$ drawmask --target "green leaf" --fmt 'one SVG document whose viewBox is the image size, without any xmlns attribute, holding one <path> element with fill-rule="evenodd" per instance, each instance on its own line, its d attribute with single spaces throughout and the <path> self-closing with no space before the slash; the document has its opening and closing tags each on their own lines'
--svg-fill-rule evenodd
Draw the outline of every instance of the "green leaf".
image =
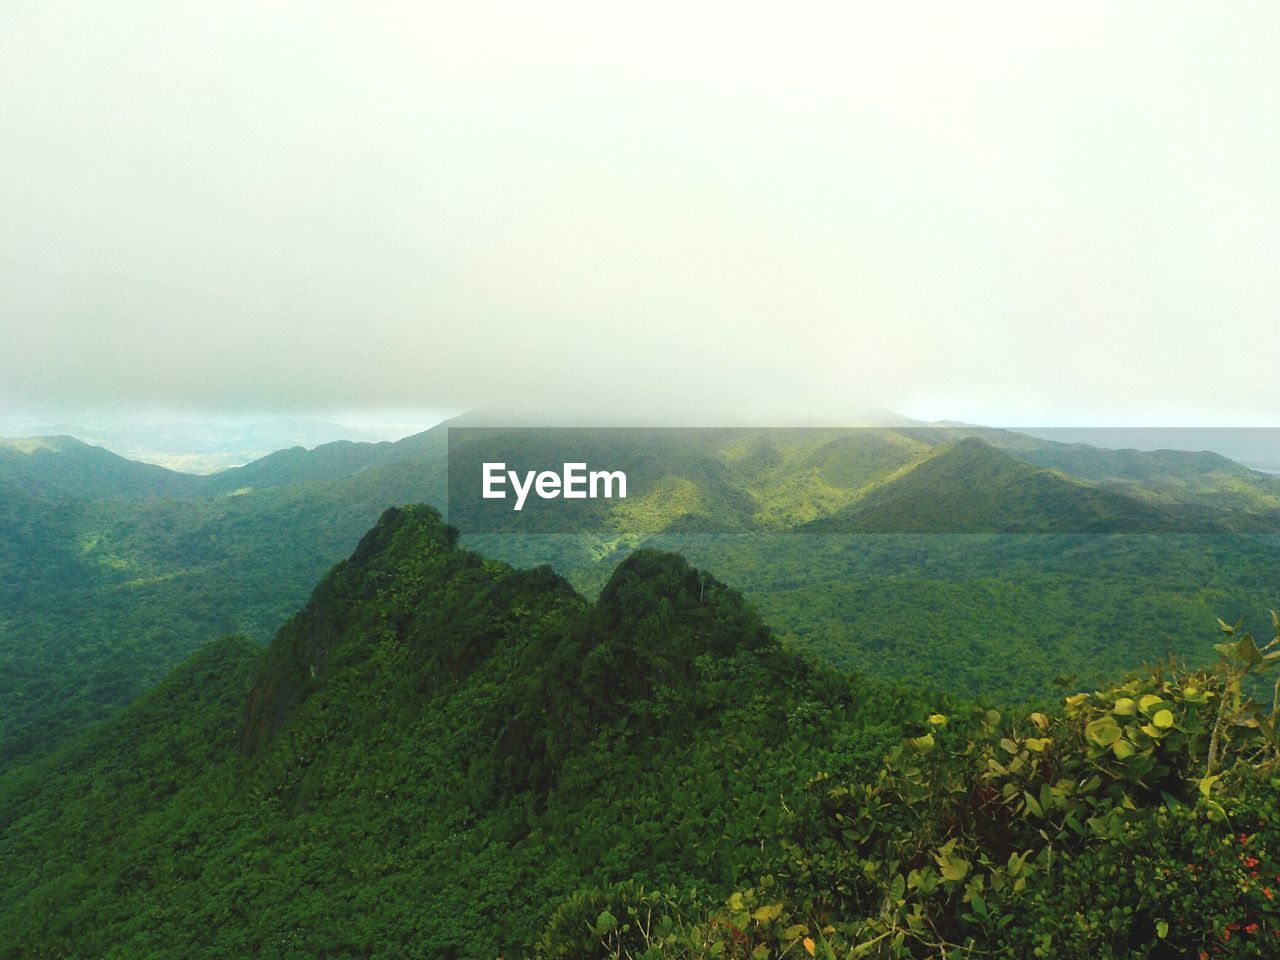
<svg viewBox="0 0 1280 960">
<path fill-rule="evenodd" d="M 1139 706 L 1142 712 L 1149 716 L 1156 710 L 1167 703 L 1163 698 L 1154 694 L 1147 694 L 1142 697 L 1139 702 Z"/>
<path fill-rule="evenodd" d="M 1099 746 L 1107 747 L 1121 737 L 1122 731 L 1111 716 L 1105 716 L 1088 723 L 1085 732 L 1088 739 Z"/>
<path fill-rule="evenodd" d="M 906 889 L 906 881 L 902 874 L 895 874 L 890 886 L 890 894 L 892 899 L 896 902 L 902 902 Z"/>
<path fill-rule="evenodd" d="M 1135 747 L 1128 739 L 1120 738 L 1110 745 L 1113 753 L 1117 759 L 1124 760 L 1134 755 L 1136 751 Z"/>
<path fill-rule="evenodd" d="M 1264 716 L 1258 716 L 1257 721 L 1259 731 L 1273 748 L 1280 748 L 1280 739 L 1278 739 L 1276 730 L 1274 726 L 1268 718 Z"/>
<path fill-rule="evenodd" d="M 605 935 L 615 929 L 617 925 L 617 919 L 606 909 L 600 913 L 592 930 L 593 935 L 600 937 Z"/>
<path fill-rule="evenodd" d="M 1158 920 L 1156 926 L 1156 930 L 1157 934 L 1160 939 L 1166 939 L 1169 929 L 1169 925 L 1167 921 L 1163 920 Z"/>
<path fill-rule="evenodd" d="M 1245 634 L 1237 643 L 1233 654 L 1248 666 L 1252 667 L 1262 663 L 1264 659 L 1251 634 Z"/>
<path fill-rule="evenodd" d="M 756 909 L 752 914 L 752 918 L 758 922 L 767 923 L 773 921 L 783 912 L 784 905 L 781 901 L 773 904 L 762 906 Z"/>
<path fill-rule="evenodd" d="M 1161 709 L 1154 714 L 1153 721 L 1154 725 L 1159 728 L 1166 729 L 1174 726 L 1174 715 L 1169 709 Z"/>
<path fill-rule="evenodd" d="M 921 753 L 927 754 L 933 750 L 935 745 L 934 736 L 930 733 L 916 738 L 912 738 L 910 742 L 915 749 Z"/>
<path fill-rule="evenodd" d="M 959 882 L 963 880 L 970 870 L 971 864 L 968 860 L 957 856 L 939 855 L 935 858 L 942 876 L 945 880 Z"/>
</svg>

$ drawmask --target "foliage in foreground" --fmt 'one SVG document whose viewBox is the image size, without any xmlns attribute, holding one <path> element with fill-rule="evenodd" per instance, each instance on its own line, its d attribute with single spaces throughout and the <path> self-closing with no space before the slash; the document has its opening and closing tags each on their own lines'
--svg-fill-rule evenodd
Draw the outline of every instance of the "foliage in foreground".
<svg viewBox="0 0 1280 960">
<path fill-rule="evenodd" d="M 1280 661 L 1280 635 L 1262 647 L 1226 624 L 1215 667 L 1191 672 L 1171 663 L 1105 690 L 1069 696 L 1057 715 L 1035 712 L 1010 720 L 991 708 L 969 707 L 930 715 L 924 729 L 893 747 L 876 777 L 851 782 L 819 773 L 809 785 L 816 804 L 801 808 L 783 824 L 782 857 L 762 863 L 758 881 L 742 885 L 720 906 L 699 912 L 672 896 L 627 886 L 576 896 L 560 908 L 537 945 L 544 960 L 603 957 L 902 958 L 913 957 L 1099 958 L 1280 956 L 1280 805 L 1280 755 L 1275 698 L 1266 711 L 1243 692 L 1251 679 Z"/>
</svg>

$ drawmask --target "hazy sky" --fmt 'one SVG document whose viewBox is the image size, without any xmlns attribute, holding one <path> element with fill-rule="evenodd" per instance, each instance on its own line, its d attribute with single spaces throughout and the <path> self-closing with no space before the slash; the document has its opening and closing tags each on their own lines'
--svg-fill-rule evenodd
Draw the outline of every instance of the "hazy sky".
<svg viewBox="0 0 1280 960">
<path fill-rule="evenodd" d="M 730 419 L 833 417 L 871 402 L 917 415 L 1019 423 L 1280 423 L 1280 3 L 774 3 L 332 3 L 6 0 L 0 7 L 0 403 L 16 408 L 126 406 L 289 411 L 535 402 L 539 394 L 660 420 L 691 409 Z"/>
</svg>

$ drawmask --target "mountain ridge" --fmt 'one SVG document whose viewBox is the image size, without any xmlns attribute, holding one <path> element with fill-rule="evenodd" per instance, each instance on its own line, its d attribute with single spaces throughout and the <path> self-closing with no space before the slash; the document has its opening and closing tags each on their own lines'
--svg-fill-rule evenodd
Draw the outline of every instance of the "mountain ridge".
<svg viewBox="0 0 1280 960">
<path fill-rule="evenodd" d="M 1274 777 L 1253 767 L 1268 741 L 1233 724 L 1224 785 L 1200 787 L 1212 701 L 1230 677 L 1162 667 L 1040 712 L 1002 709 L 830 670 L 785 649 L 741 595 L 676 554 L 641 548 L 619 563 L 593 603 L 548 568 L 518 569 L 462 548 L 436 509 L 414 505 L 387 510 L 264 651 L 240 636 L 226 636 L 203 647 L 114 719 L 0 786 L 0 957 L 145 956 L 166 960 L 246 955 L 281 960 L 320 955 L 561 960 L 625 954 L 684 960 L 708 956 L 786 956 L 808 939 L 830 957 L 928 926 L 927 939 L 902 957 L 979 947 L 1004 960 L 1019 960 L 1048 944 L 1065 957 L 1177 955 L 1229 932 L 1247 955 L 1280 924 L 1280 914 L 1246 872 L 1275 872 Z M 1117 922 L 1081 925 L 1087 909 Z M 1206 865 L 1182 881 L 1185 863 Z M 1154 894 L 1138 878 L 1160 876 Z"/>
<path fill-rule="evenodd" d="M 1022 642 L 1002 692 L 1034 697 L 1091 642 L 1081 624 L 1102 633 L 1158 600 L 1162 633 L 1096 658 L 1108 669 L 1167 653 L 1195 656 L 1201 623 L 1244 602 L 1274 560 L 1270 539 L 1234 540 L 1232 548 L 1186 538 L 1112 543 L 1128 567 L 1051 535 L 1033 547 L 1006 535 L 1003 545 L 944 539 L 946 530 L 1090 530 L 1101 515 L 1112 529 L 1180 530 L 1268 531 L 1278 516 L 1252 474 L 1230 473 L 1243 488 L 1215 487 L 1222 463 L 1201 457 L 1211 477 L 1200 487 L 1194 473 L 1166 489 L 1124 487 L 1088 495 L 1091 503 L 1124 507 L 1127 528 L 1111 522 L 1114 514 L 1083 512 L 1051 524 L 1033 510 L 1036 492 L 1023 489 L 1013 511 L 945 515 L 927 488 L 896 502 L 880 489 L 900 481 L 951 433 L 898 426 L 856 431 L 698 431 L 676 457 L 646 456 L 652 468 L 671 475 L 670 497 L 629 503 L 630 514 L 603 515 L 621 530 L 617 536 L 464 536 L 494 556 L 521 565 L 549 561 L 585 595 L 599 591 L 611 573 L 610 557 L 650 539 L 628 531 L 651 529 L 705 568 L 745 586 L 784 636 L 833 663 L 852 664 L 883 647 L 886 621 L 927 624 L 944 609 L 980 644 L 972 599 L 1003 589 L 1000 616 Z M 0 767 L 46 749 L 89 723 L 105 719 L 208 637 L 236 631 L 263 643 L 304 603 L 318 579 L 347 553 L 390 504 L 416 502 L 445 505 L 448 422 L 395 443 L 289 452 L 240 474 L 194 480 L 225 485 L 215 495 L 106 498 L 82 497 L 0 469 L 0 595 L 0 693 L 13 707 L 0 725 Z M 943 558 L 944 577 L 917 576 L 925 541 L 894 540 L 892 547 L 758 540 L 743 548 L 703 538 L 705 531 L 770 531 L 835 529 L 831 516 L 849 520 L 848 529 L 926 529 L 938 534 L 926 549 Z M 980 675 L 925 666 L 916 678 L 972 690 Z M 966 586 L 951 559 L 967 551 L 971 561 L 958 567 L 985 571 Z M 1078 502 L 1082 488 L 1054 481 L 1045 497 L 1053 507 L 1054 490 Z M 1059 595 L 1066 576 L 1088 608 L 1075 609 Z M 958 478 L 948 482 L 961 501 L 984 491 Z M 1016 579 L 991 567 L 1003 550 Z M 1164 570 L 1159 581 L 1137 578 L 1139 570 Z M 850 516 L 839 513 L 864 497 L 872 498 Z M 986 663 L 971 650 L 966 663 Z M 791 576 L 769 573 L 779 563 Z M 1204 569 L 1211 555 L 1221 566 Z M 876 588 L 864 579 L 874 569 Z"/>
<path fill-rule="evenodd" d="M 807 525 L 807 529 L 827 532 L 894 533 L 1086 533 L 1193 532 L 1227 532 L 1232 528 L 1215 515 L 1200 517 L 1159 507 L 1052 469 L 1035 466 L 994 447 L 981 437 L 968 437 L 952 443 L 933 446 L 922 459 L 899 470 L 841 512 Z"/>
</svg>

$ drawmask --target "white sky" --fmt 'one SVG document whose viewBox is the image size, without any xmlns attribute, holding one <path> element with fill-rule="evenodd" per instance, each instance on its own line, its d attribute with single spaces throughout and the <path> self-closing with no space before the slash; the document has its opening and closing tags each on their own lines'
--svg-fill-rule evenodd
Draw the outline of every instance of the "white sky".
<svg viewBox="0 0 1280 960">
<path fill-rule="evenodd" d="M 688 410 L 729 420 L 835 418 L 871 403 L 916 415 L 1012 423 L 1280 424 L 1280 3 L 782 3 L 333 3 L 7 0 L 0 7 L 0 404 L 28 408 L 134 406 L 256 411 L 555 403 L 663 421 Z"/>
</svg>

